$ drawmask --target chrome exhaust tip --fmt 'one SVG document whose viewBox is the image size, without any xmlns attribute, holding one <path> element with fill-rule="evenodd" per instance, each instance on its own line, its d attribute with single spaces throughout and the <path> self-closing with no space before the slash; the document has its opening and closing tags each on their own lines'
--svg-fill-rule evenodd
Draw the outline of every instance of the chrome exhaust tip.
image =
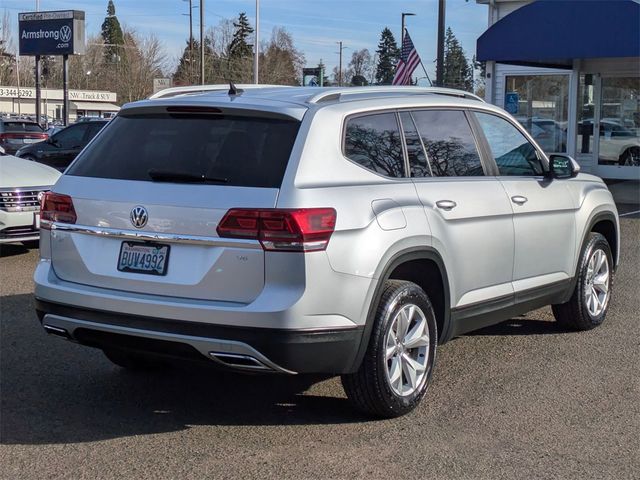
<svg viewBox="0 0 640 480">
<path fill-rule="evenodd" d="M 43 327 L 45 331 L 49 334 L 50 334 L 62 337 L 66 339 L 70 339 L 71 338 L 69 333 L 65 329 L 46 324 L 44 324 Z"/>
<path fill-rule="evenodd" d="M 273 371 L 273 369 L 252 356 L 248 355 L 216 352 L 210 352 L 209 354 L 213 359 L 222 364 L 229 367 L 241 369 L 268 371 Z"/>
</svg>

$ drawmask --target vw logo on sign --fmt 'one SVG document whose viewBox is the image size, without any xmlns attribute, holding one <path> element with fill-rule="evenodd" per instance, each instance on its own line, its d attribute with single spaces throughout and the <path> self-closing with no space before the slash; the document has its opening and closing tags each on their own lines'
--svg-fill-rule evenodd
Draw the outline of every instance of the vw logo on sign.
<svg viewBox="0 0 640 480">
<path fill-rule="evenodd" d="M 130 220 L 134 227 L 139 228 L 143 228 L 147 224 L 148 218 L 148 212 L 144 207 L 140 206 L 135 206 L 132 210 L 130 214 Z"/>
<path fill-rule="evenodd" d="M 69 42 L 71 39 L 72 35 L 72 31 L 70 27 L 66 25 L 65 25 L 61 27 L 60 32 L 60 38 L 62 42 Z"/>
</svg>

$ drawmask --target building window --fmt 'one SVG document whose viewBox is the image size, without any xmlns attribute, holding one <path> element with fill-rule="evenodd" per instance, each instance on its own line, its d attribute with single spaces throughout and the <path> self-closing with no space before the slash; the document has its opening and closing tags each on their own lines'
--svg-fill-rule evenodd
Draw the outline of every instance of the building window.
<svg viewBox="0 0 640 480">
<path fill-rule="evenodd" d="M 527 76 L 507 76 L 505 80 L 505 91 L 504 108 L 518 120 L 546 153 L 560 152 L 567 152 L 568 99 L 569 95 L 569 75 L 531 75 Z"/>
</svg>

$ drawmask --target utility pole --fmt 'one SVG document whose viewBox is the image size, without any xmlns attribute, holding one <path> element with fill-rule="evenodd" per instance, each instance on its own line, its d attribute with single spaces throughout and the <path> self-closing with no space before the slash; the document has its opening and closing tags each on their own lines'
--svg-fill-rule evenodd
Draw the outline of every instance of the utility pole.
<svg viewBox="0 0 640 480">
<path fill-rule="evenodd" d="M 41 122 L 41 80 L 40 59 L 41 59 L 40 55 L 36 55 L 35 58 L 35 105 L 36 121 L 39 125 Z M 36 11 L 39 11 L 39 0 L 36 0 Z"/>
<path fill-rule="evenodd" d="M 445 25 L 445 20 L 446 0 L 439 0 L 438 17 L 437 51 L 436 72 L 436 85 L 442 88 L 444 81 L 444 47 Z"/>
<path fill-rule="evenodd" d="M 200 0 L 200 81 L 201 85 L 205 85 L 205 58 L 204 30 L 204 18 L 205 0 Z"/>
<path fill-rule="evenodd" d="M 189 0 L 189 82 L 192 83 L 193 81 L 193 17 L 192 12 L 193 8 L 192 4 L 192 0 Z"/>
<path fill-rule="evenodd" d="M 343 43 L 344 42 L 340 41 L 339 42 L 335 42 L 339 45 L 339 59 L 338 80 L 338 84 L 339 86 L 343 86 L 343 76 L 342 67 L 343 59 L 342 61 L 343 55 L 343 50 L 349 47 L 344 46 L 343 48 Z"/>
<path fill-rule="evenodd" d="M 254 53 L 254 84 L 259 84 L 259 46 L 260 48 L 259 39 L 259 0 L 256 0 L 256 9 L 255 30 Z"/>
</svg>

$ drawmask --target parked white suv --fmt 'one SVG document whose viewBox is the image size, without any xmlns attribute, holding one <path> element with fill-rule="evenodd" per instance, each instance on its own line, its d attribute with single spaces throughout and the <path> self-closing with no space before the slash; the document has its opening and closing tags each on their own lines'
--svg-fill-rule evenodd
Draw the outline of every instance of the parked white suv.
<svg viewBox="0 0 640 480">
<path fill-rule="evenodd" d="M 70 166 L 43 203 L 41 259 L 35 273 L 37 311 L 46 331 L 105 351 L 108 358 L 126 368 L 152 367 L 173 356 L 201 360 L 241 371 L 340 374 L 348 396 L 362 411 L 391 418 L 413 410 L 425 393 L 433 371 L 437 343 L 551 303 L 557 321 L 576 330 L 599 326 L 607 312 L 619 247 L 617 211 L 610 192 L 599 178 L 581 173 L 569 157 L 555 156 L 551 162 L 513 117 L 469 94 L 445 89 L 405 87 L 330 89 L 305 88 L 173 89 L 152 99 L 126 105 Z"/>
<path fill-rule="evenodd" d="M 4 149 L 0 146 L 0 243 L 31 242 L 37 242 L 39 238 L 40 208 L 40 201 L 44 192 L 50 189 L 60 176 L 59 172 L 47 166 L 5 154 Z"/>
</svg>

